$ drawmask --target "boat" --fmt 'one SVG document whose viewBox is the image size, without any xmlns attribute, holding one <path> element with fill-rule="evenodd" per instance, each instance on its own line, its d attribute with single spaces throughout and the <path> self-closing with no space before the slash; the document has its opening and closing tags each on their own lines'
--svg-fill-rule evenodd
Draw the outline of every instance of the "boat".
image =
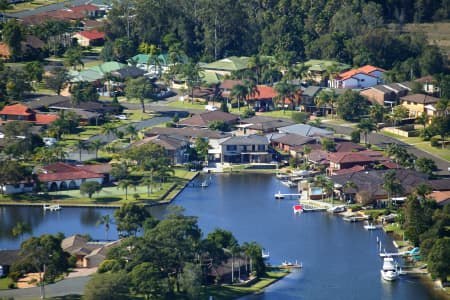
<svg viewBox="0 0 450 300">
<path fill-rule="evenodd" d="M 46 210 L 53 211 L 57 211 L 61 210 L 61 208 L 59 204 L 55 204 L 51 205 L 51 204 L 48 205 L 44 204 L 43 206 L 43 210 L 46 211 Z"/>
<path fill-rule="evenodd" d="M 295 263 L 290 262 L 285 260 L 286 261 L 283 261 L 279 267 L 282 268 L 302 268 L 302 263 L 298 264 L 296 259 Z"/>
<path fill-rule="evenodd" d="M 276 177 L 281 180 L 285 180 L 289 178 L 291 176 L 285 173 L 278 173 L 277 172 Z"/>
<path fill-rule="evenodd" d="M 380 225 L 376 225 L 372 223 L 370 223 L 367 221 L 365 221 L 364 224 L 364 229 L 369 230 L 376 230 L 382 228 L 382 226 Z"/>
<path fill-rule="evenodd" d="M 263 249 L 262 251 L 262 258 L 265 259 L 269 259 L 270 257 L 270 252 L 265 253 Z"/>
<path fill-rule="evenodd" d="M 338 206 L 330 207 L 327 211 L 331 213 L 340 213 L 345 211 L 346 209 L 344 205 L 342 205 Z"/>
<path fill-rule="evenodd" d="M 301 205 L 294 205 L 293 208 L 293 210 L 295 214 L 300 213 L 302 213 L 304 209 L 303 208 Z"/>
<path fill-rule="evenodd" d="M 380 272 L 383 279 L 387 281 L 392 281 L 396 280 L 399 276 L 399 272 L 397 267 L 394 263 L 394 259 L 391 257 L 385 257 L 384 259 L 382 268 Z"/>
<path fill-rule="evenodd" d="M 290 180 L 281 180 L 281 183 L 286 186 L 290 188 L 295 187 L 298 185 Z"/>
<path fill-rule="evenodd" d="M 209 185 L 208 181 L 204 180 L 206 181 L 203 181 L 200 185 L 200 187 L 204 188 L 202 187 L 208 187 Z"/>
</svg>

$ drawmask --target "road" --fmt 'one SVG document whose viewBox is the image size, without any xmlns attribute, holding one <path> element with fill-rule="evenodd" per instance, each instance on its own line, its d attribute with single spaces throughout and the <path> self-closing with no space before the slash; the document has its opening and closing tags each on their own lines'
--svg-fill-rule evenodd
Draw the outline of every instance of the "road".
<svg viewBox="0 0 450 300">
<path fill-rule="evenodd" d="M 85 286 L 91 277 L 87 276 L 85 277 L 78 277 L 65 279 L 54 284 L 50 284 L 45 286 L 45 293 L 46 297 L 56 297 L 68 295 L 79 295 L 83 293 Z M 17 300 L 20 299 L 39 299 L 40 295 L 40 287 L 32 287 L 34 288 L 18 289 L 0 291 L 0 298 L 4 298 L 7 299 L 11 297 Z"/>
<path fill-rule="evenodd" d="M 438 169 L 435 173 L 436 175 L 445 176 L 450 176 L 448 169 L 450 167 L 450 163 L 429 153 L 391 137 L 387 136 L 373 132 L 368 135 L 368 140 L 370 144 L 376 145 L 382 148 L 386 147 L 390 144 L 398 144 L 404 147 L 411 153 L 415 155 L 419 158 L 424 157 L 429 158 L 434 160 Z M 350 135 L 355 129 L 351 127 L 346 126 L 334 125 L 326 123 L 326 126 L 335 129 L 336 133 L 341 134 Z"/>
</svg>

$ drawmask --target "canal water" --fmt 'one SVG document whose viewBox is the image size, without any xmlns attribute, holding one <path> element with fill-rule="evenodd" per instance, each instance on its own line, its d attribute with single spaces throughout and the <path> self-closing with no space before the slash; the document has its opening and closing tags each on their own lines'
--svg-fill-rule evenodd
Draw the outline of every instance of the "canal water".
<svg viewBox="0 0 450 300">
<path fill-rule="evenodd" d="M 240 243 L 247 241 L 256 241 L 270 252 L 270 262 L 275 265 L 285 260 L 302 262 L 303 268 L 268 288 L 263 294 L 245 297 L 244 299 L 410 299 L 438 299 L 436 295 L 420 283 L 418 279 L 405 276 L 395 282 L 387 283 L 380 278 L 380 270 L 382 262 L 378 256 L 377 237 L 381 240 L 387 251 L 394 250 L 391 239 L 381 231 L 365 231 L 360 223 L 346 223 L 339 217 L 322 212 L 308 213 L 294 215 L 292 210 L 295 200 L 274 200 L 274 194 L 279 191 L 290 192 L 274 176 L 259 174 L 208 175 L 212 183 L 206 188 L 186 188 L 173 203 L 185 208 L 185 214 L 199 216 L 199 225 L 205 234 L 217 227 L 232 231 Z M 32 224 L 34 235 L 62 232 L 67 236 L 75 233 L 88 234 L 94 239 L 105 239 L 105 230 L 97 222 L 101 215 L 114 213 L 111 209 L 64 208 L 58 212 L 43 212 L 41 207 L 0 207 L 0 249 L 13 249 L 19 246 L 21 238 L 11 238 L 10 233 L 11 229 L 18 220 Z M 151 212 L 158 218 L 164 214 L 166 207 L 152 207 Z M 108 237 L 114 239 L 118 235 L 113 223 Z"/>
</svg>

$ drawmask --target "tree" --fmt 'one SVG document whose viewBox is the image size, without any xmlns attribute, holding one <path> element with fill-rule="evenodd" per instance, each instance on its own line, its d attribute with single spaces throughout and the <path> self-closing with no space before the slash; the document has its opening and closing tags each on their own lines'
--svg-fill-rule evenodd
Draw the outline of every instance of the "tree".
<svg viewBox="0 0 450 300">
<path fill-rule="evenodd" d="M 51 75 L 45 77 L 46 84 L 48 88 L 56 92 L 57 95 L 60 95 L 61 91 L 66 87 L 71 77 L 70 76 L 64 68 L 55 68 Z"/>
<path fill-rule="evenodd" d="M 101 133 L 105 134 L 109 137 L 110 137 L 117 134 L 117 130 L 113 123 L 105 123 L 101 128 Z"/>
<path fill-rule="evenodd" d="M 109 214 L 108 214 L 101 216 L 97 223 L 97 224 L 101 224 L 105 226 L 105 240 L 108 241 L 108 236 L 110 228 L 111 218 Z"/>
<path fill-rule="evenodd" d="M 241 115 L 241 119 L 249 118 L 254 116 L 255 115 L 255 111 L 250 108 L 247 108 Z"/>
<path fill-rule="evenodd" d="M 444 283 L 450 274 L 450 239 L 446 238 L 440 238 L 435 242 L 430 251 L 427 258 L 428 268 L 433 278 L 440 278 Z"/>
<path fill-rule="evenodd" d="M 93 194 L 95 193 L 99 193 L 100 192 L 102 188 L 101 184 L 95 181 L 86 181 L 80 184 L 80 191 L 81 195 L 88 195 L 89 199 L 91 199 Z"/>
<path fill-rule="evenodd" d="M 203 75 L 203 71 L 199 65 L 199 64 L 192 62 L 187 62 L 189 63 L 183 65 L 181 69 L 181 73 L 186 82 L 191 100 L 192 104 L 193 103 L 194 97 L 194 89 L 198 87 L 201 83 Z"/>
<path fill-rule="evenodd" d="M 130 136 L 130 142 L 132 142 L 138 135 L 138 133 L 137 128 L 130 124 L 126 127 L 125 128 L 125 134 Z"/>
<path fill-rule="evenodd" d="M 184 292 L 188 295 L 189 299 L 199 299 L 200 294 L 202 287 L 202 273 L 200 265 L 188 262 L 184 265 L 180 280 L 180 285 Z"/>
<path fill-rule="evenodd" d="M 357 128 L 363 132 L 364 136 L 364 141 L 366 145 L 369 143 L 368 138 L 368 134 L 377 129 L 376 125 L 373 121 L 372 119 L 364 118 L 365 119 L 361 119 L 359 123 L 357 124 Z"/>
<path fill-rule="evenodd" d="M 85 288 L 84 291 L 83 299 L 90 300 L 108 299 L 109 300 L 118 300 L 127 299 L 128 290 L 129 286 L 128 282 L 128 278 L 122 270 L 118 272 L 104 273 L 100 273 L 96 274 L 90 279 Z"/>
<path fill-rule="evenodd" d="M 140 101 L 143 114 L 144 112 L 145 114 L 145 99 L 151 98 L 153 89 L 152 84 L 147 77 L 140 77 L 139 78 L 133 79 L 129 79 L 126 84 L 125 90 L 125 94 L 127 98 L 127 99 L 136 98 Z"/>
<path fill-rule="evenodd" d="M 158 268 L 158 266 L 149 262 L 143 262 L 133 268 L 129 275 L 131 283 L 132 289 L 135 294 L 143 294 L 145 297 L 145 299 L 158 299 L 163 298 L 166 292 L 166 288 L 163 281 L 164 277 L 162 272 Z"/>
<path fill-rule="evenodd" d="M 422 112 L 422 114 L 421 114 L 417 117 L 415 121 L 416 123 L 421 125 L 423 126 L 423 130 L 425 130 L 428 119 L 427 113 L 426 112 Z"/>
<path fill-rule="evenodd" d="M 117 210 L 115 212 L 114 217 L 117 225 L 117 229 L 121 237 L 125 237 L 135 235 L 142 229 L 144 222 L 146 218 L 151 217 L 145 208 L 131 203 L 127 203 L 122 206 Z"/>
<path fill-rule="evenodd" d="M 209 143 L 208 142 L 205 138 L 201 137 L 199 137 L 196 141 L 194 147 L 195 150 L 197 154 L 197 157 L 202 158 L 206 161 L 208 160 Z"/>
<path fill-rule="evenodd" d="M 91 140 L 89 143 L 89 148 L 95 152 L 95 159 L 98 159 L 98 152 L 101 147 L 102 147 L 103 143 L 98 139 L 94 139 L 96 140 Z"/>
<path fill-rule="evenodd" d="M 7 0 L 0 0 L 0 10 L 2 13 L 2 22 L 5 23 L 5 11 L 11 8 L 12 7 L 9 1 Z"/>
<path fill-rule="evenodd" d="M 153 184 L 153 178 L 150 176 L 145 176 L 141 178 L 140 183 L 141 184 L 146 186 L 147 188 L 147 196 L 150 196 L 152 184 Z"/>
<path fill-rule="evenodd" d="M 415 187 L 415 193 L 420 199 L 425 200 L 427 195 L 431 193 L 432 192 L 432 188 L 429 186 L 425 184 L 421 183 Z"/>
<path fill-rule="evenodd" d="M 386 111 L 385 107 L 377 103 L 372 104 L 369 109 L 369 114 L 370 118 L 374 120 L 379 123 L 383 121 Z"/>
<path fill-rule="evenodd" d="M 23 240 L 23 235 L 27 233 L 32 233 L 32 229 L 30 225 L 24 222 L 17 222 L 15 226 L 13 228 L 11 234 L 12 232 L 12 236 L 16 237 L 19 236 L 21 241 Z"/>
<path fill-rule="evenodd" d="M 285 103 L 286 99 L 291 102 L 293 103 L 294 101 L 294 94 L 296 91 L 296 87 L 291 84 L 290 84 L 285 81 L 282 81 L 275 85 L 275 89 L 277 93 L 276 101 L 280 107 L 280 102 L 283 110 L 283 113 L 285 113 L 285 109 L 286 107 Z M 294 109 L 295 108 L 295 104 L 293 104 Z"/>
<path fill-rule="evenodd" d="M 315 98 L 314 101 L 316 105 L 316 107 L 320 110 L 322 107 L 323 109 L 323 116 L 326 116 L 326 106 L 330 101 L 329 93 L 325 92 L 327 91 L 322 90 Z"/>
<path fill-rule="evenodd" d="M 308 114 L 304 112 L 292 112 L 291 116 L 291 120 L 295 123 L 297 124 L 301 123 L 305 123 L 308 119 Z"/>
<path fill-rule="evenodd" d="M 237 99 L 238 109 L 239 112 L 240 110 L 240 105 L 241 101 L 245 99 L 248 95 L 248 90 L 244 85 L 240 84 L 235 84 L 237 85 L 234 85 L 230 93 L 230 96 Z"/>
<path fill-rule="evenodd" d="M 442 143 L 441 141 L 441 143 L 443 150 L 446 146 L 445 142 L 450 130 L 450 115 L 445 115 L 441 116 L 437 116 L 433 118 L 430 126 L 435 132 L 441 136 Z"/>
<path fill-rule="evenodd" d="M 117 188 L 125 191 L 125 200 L 128 200 L 128 189 L 135 184 L 134 183 L 132 180 L 127 179 L 123 179 L 119 181 L 118 184 Z"/>
<path fill-rule="evenodd" d="M 331 152 L 335 151 L 335 147 L 336 145 L 333 139 L 327 138 L 322 138 L 321 143 L 320 141 L 322 149 L 326 151 Z"/>
<path fill-rule="evenodd" d="M 402 120 L 408 117 L 409 112 L 408 111 L 406 108 L 400 105 L 399 105 L 395 107 L 394 107 L 389 117 L 393 120 L 394 124 L 394 128 L 395 127 L 397 126 L 397 122 Z"/>
<path fill-rule="evenodd" d="M 2 32 L 3 36 L 3 40 L 8 46 L 10 50 L 10 55 L 12 60 L 15 61 L 22 56 L 22 42 L 25 38 L 25 31 L 24 26 L 15 19 L 10 19 L 4 24 Z"/>
<path fill-rule="evenodd" d="M 351 138 L 350 138 L 353 143 L 360 143 L 361 137 L 361 131 L 359 130 L 355 130 L 351 132 Z"/>
<path fill-rule="evenodd" d="M 94 85 L 91 83 L 85 81 L 81 81 L 81 82 L 74 83 L 70 88 L 70 92 L 72 96 L 71 99 L 72 103 L 78 105 L 83 102 L 94 102 L 98 101 L 99 97 L 99 95 Z"/>
<path fill-rule="evenodd" d="M 75 148 L 76 149 L 77 149 L 79 153 L 79 160 L 81 163 L 82 159 L 82 151 L 88 148 L 87 147 L 87 146 L 84 140 L 79 139 L 76 141 Z"/>
<path fill-rule="evenodd" d="M 73 67 L 75 70 L 79 65 L 84 66 L 84 63 L 82 59 L 83 55 L 82 53 L 82 49 L 78 46 L 71 46 L 65 53 L 65 64 L 70 67 Z"/>
<path fill-rule="evenodd" d="M 41 82 L 43 78 L 44 69 L 42 63 L 38 61 L 34 61 L 32 62 L 28 62 L 25 66 L 25 71 L 31 81 Z"/>
<path fill-rule="evenodd" d="M 434 170 L 435 172 L 437 169 L 437 167 L 434 160 L 429 158 L 423 157 L 422 158 L 418 158 L 415 162 L 415 166 L 418 172 L 425 173 L 425 174 L 432 175 Z"/>
<path fill-rule="evenodd" d="M 391 205 L 391 200 L 392 196 L 394 193 L 398 193 L 402 191 L 402 186 L 400 181 L 398 180 L 396 172 L 394 170 L 390 170 L 385 174 L 384 178 L 383 189 L 387 192 L 389 204 Z"/>
<path fill-rule="evenodd" d="M 340 117 L 348 121 L 353 120 L 358 117 L 367 113 L 368 107 L 367 100 L 357 92 L 351 90 L 347 90 L 342 94 L 338 97 L 337 104 L 337 112 Z"/>
<path fill-rule="evenodd" d="M 31 171 L 25 167 L 15 160 L 5 160 L 0 162 L 0 194 L 4 194 L 5 190 L 5 186 L 9 184 L 12 185 L 17 185 L 23 180 L 27 179 L 31 179 Z"/>
<path fill-rule="evenodd" d="M 210 123 L 208 127 L 208 128 L 212 130 L 224 131 L 225 132 L 230 131 L 230 126 L 227 122 L 220 120 L 216 120 L 211 122 Z"/>
</svg>

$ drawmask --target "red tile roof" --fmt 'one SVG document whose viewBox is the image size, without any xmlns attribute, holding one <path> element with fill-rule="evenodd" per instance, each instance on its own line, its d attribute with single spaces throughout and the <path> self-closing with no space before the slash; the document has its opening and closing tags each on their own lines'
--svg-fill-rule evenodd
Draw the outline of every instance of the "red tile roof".
<svg viewBox="0 0 450 300">
<path fill-rule="evenodd" d="M 69 180 L 85 179 L 94 178 L 103 178 L 103 176 L 104 175 L 86 171 L 77 171 L 73 172 L 53 173 L 46 173 L 48 174 L 43 173 L 38 175 L 39 180 L 42 182 L 56 181 Z"/>
<path fill-rule="evenodd" d="M 352 167 L 347 169 L 335 170 L 333 171 L 333 175 L 339 175 L 352 173 L 357 172 L 364 171 L 365 169 L 365 167 L 360 165 L 356 165 Z"/>
<path fill-rule="evenodd" d="M 91 4 L 84 4 L 86 5 L 81 5 L 72 7 L 69 9 L 75 12 L 81 12 L 83 13 L 87 11 L 91 11 L 94 12 L 100 10 L 99 7 L 96 6 Z"/>
<path fill-rule="evenodd" d="M 278 94 L 274 88 L 269 86 L 259 85 L 257 85 L 255 95 L 252 97 L 248 96 L 249 100 L 261 100 L 272 99 L 278 96 Z"/>
<path fill-rule="evenodd" d="M 400 165 L 396 164 L 396 163 L 388 161 L 383 161 L 385 162 L 381 162 L 382 165 L 390 169 L 399 169 L 401 168 Z"/>
<path fill-rule="evenodd" d="M 373 73 L 371 72 L 378 71 L 385 72 L 385 70 L 380 68 L 369 65 L 365 65 L 365 66 L 355 69 L 350 70 L 340 74 L 336 77 L 341 80 L 345 80 L 350 78 L 357 74 L 365 74 L 369 76 L 374 76 L 370 74 Z"/>
<path fill-rule="evenodd" d="M 365 150 L 367 151 L 353 152 L 346 152 L 330 153 L 328 159 L 329 157 L 330 162 L 337 163 L 348 163 L 367 162 L 371 162 L 384 161 L 389 159 L 385 157 L 380 153 L 375 151 Z"/>
<path fill-rule="evenodd" d="M 7 115 L 24 116 L 28 116 L 33 115 L 34 112 L 26 106 L 21 104 L 13 104 L 15 105 L 10 105 L 6 106 L 0 111 L 0 115 Z"/>
<path fill-rule="evenodd" d="M 93 30 L 89 31 L 83 31 L 75 33 L 78 34 L 85 38 L 89 40 L 93 40 L 104 39 L 105 37 L 105 33 L 97 30 Z"/>
<path fill-rule="evenodd" d="M 450 200 L 450 191 L 435 191 L 428 195 L 428 197 L 435 199 L 435 201 L 439 204 L 443 204 L 448 200 Z"/>
<path fill-rule="evenodd" d="M 56 120 L 58 117 L 57 115 L 45 114 L 36 114 L 35 117 L 35 123 L 38 124 L 48 125 L 49 124 Z"/>
</svg>

